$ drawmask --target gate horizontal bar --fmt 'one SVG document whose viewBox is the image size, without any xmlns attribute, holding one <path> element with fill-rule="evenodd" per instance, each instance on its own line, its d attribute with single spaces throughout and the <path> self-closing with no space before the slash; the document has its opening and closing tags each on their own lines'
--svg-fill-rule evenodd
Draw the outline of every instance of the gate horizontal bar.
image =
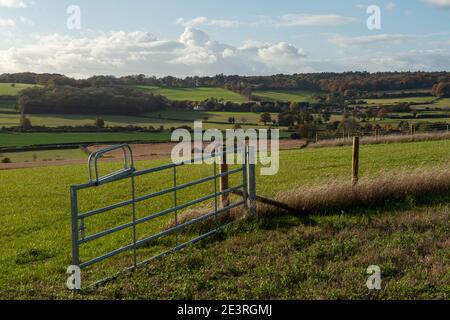
<svg viewBox="0 0 450 320">
<path fill-rule="evenodd" d="M 94 235 L 83 238 L 85 239 L 80 239 L 79 242 L 81 244 L 89 242 L 100 238 L 113 233 L 141 224 L 157 218 L 186 208 L 213 198 L 216 197 L 216 194 L 212 194 L 201 198 L 197 199 L 182 205 L 173 208 L 167 209 L 158 213 L 136 220 L 135 224 L 132 222 L 104 231 L 98 233 Z M 245 185 L 241 185 L 223 191 L 218 193 L 217 192 L 217 196 L 233 193 L 238 190 L 243 188 Z"/>
<path fill-rule="evenodd" d="M 132 249 L 135 247 L 139 247 L 153 241 L 157 240 L 161 238 L 172 234 L 182 229 L 190 226 L 194 224 L 205 220 L 214 216 L 222 214 L 236 207 L 243 205 L 245 201 L 241 201 L 228 206 L 223 208 L 216 211 L 213 211 L 207 214 L 184 223 L 164 231 L 160 233 L 144 239 L 137 241 L 136 245 L 130 244 L 121 248 L 117 249 L 88 261 L 80 264 L 79 267 L 82 269 L 86 268 L 92 265 L 114 256 Z"/>
<path fill-rule="evenodd" d="M 177 167 L 196 163 L 194 162 L 202 161 L 219 157 L 229 154 L 237 154 L 238 152 L 242 152 L 246 149 L 240 148 L 236 148 L 233 150 L 228 150 L 224 152 L 220 152 L 209 156 L 204 156 L 200 158 L 193 159 L 178 163 L 170 164 L 154 168 L 135 171 L 128 175 L 123 176 L 119 176 L 114 179 L 109 179 L 105 181 L 97 181 L 99 182 L 91 181 L 84 184 L 74 185 L 73 187 L 78 190 L 86 189 L 89 188 L 109 183 L 122 180 L 128 178 L 132 176 L 136 177 L 151 173 L 153 173 L 170 169 L 174 169 L 172 168 Z"/>
<path fill-rule="evenodd" d="M 216 178 L 224 177 L 225 176 L 234 174 L 243 171 L 242 167 L 229 171 L 218 175 L 205 178 L 195 181 L 180 185 L 176 187 L 171 188 L 137 198 L 136 197 L 135 203 L 136 203 L 160 196 L 180 190 L 200 184 L 214 180 Z M 96 215 L 117 209 L 133 204 L 133 200 L 126 200 L 128 201 L 121 202 L 113 205 L 98 209 L 85 213 L 80 214 L 77 219 L 84 219 Z"/>
</svg>

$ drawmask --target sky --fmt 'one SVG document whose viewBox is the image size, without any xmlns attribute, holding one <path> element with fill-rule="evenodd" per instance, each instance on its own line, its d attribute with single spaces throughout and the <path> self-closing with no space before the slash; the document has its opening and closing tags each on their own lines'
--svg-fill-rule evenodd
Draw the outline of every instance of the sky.
<svg viewBox="0 0 450 320">
<path fill-rule="evenodd" d="M 29 72 L 62 73 L 75 78 L 84 78 L 94 75 L 115 75 L 144 74 L 150 76 L 200 76 L 220 74 L 263 75 L 282 73 L 365 71 L 450 71 L 450 0 L 395 0 L 391 1 L 359 0 L 239 0 L 121 0 L 0 0 L 0 73 Z"/>
</svg>

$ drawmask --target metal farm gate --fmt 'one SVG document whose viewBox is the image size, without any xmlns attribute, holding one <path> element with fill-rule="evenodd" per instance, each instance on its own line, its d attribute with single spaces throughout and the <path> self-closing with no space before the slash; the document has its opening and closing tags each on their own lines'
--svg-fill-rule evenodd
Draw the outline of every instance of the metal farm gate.
<svg viewBox="0 0 450 320">
<path fill-rule="evenodd" d="M 253 212 L 256 207 L 256 190 L 254 148 L 246 147 L 223 151 L 198 159 L 137 171 L 134 163 L 132 150 L 126 143 L 94 152 L 90 156 L 88 161 L 89 173 L 89 182 L 71 187 L 72 255 L 72 267 L 82 270 L 107 259 L 126 252 L 131 252 L 133 257 L 133 264 L 121 272 L 132 270 L 157 258 L 178 250 L 212 235 L 225 226 L 219 226 L 186 242 L 178 243 L 168 251 L 138 263 L 136 255 L 137 248 L 176 233 L 188 227 L 211 218 L 216 218 L 234 208 L 243 207 Z M 130 199 L 118 203 L 86 212 L 80 212 L 78 202 L 79 191 L 97 187 L 119 181 L 128 181 L 131 185 Z M 84 245 L 123 230 L 132 230 L 132 238 L 128 240 L 129 244 L 86 261 L 80 257 L 80 248 Z M 149 174 L 164 171 L 172 171 L 173 179 L 173 187 L 137 197 L 135 191 L 135 178 Z M 92 234 L 86 234 L 87 225 L 89 225 L 89 219 L 126 206 L 131 206 L 130 221 L 106 230 Z M 177 184 L 177 168 L 208 159 L 212 162 L 213 175 L 183 184 Z M 136 209 L 136 204 L 143 201 L 169 194 L 173 194 L 173 206 L 144 217 L 137 218 Z M 136 234 L 136 226 L 170 214 L 175 214 L 175 225 L 156 234 L 149 234 L 139 240 Z M 124 158 L 123 169 L 104 176 L 99 176 L 98 162 L 105 154 L 122 149 Z M 209 200 L 214 201 L 214 209 L 211 211 L 184 223 L 179 223 L 177 217 L 178 212 Z M 180 205 L 177 196 L 178 191 L 211 182 L 211 194 Z M 225 160 L 230 156 L 240 155 L 244 161 L 235 169 L 229 170 Z M 228 176 L 240 174 L 240 183 L 233 187 L 228 187 Z M 232 194 L 239 195 L 239 200 L 231 204 L 228 197 Z M 109 279 L 104 279 L 93 284 L 98 284 Z"/>
</svg>

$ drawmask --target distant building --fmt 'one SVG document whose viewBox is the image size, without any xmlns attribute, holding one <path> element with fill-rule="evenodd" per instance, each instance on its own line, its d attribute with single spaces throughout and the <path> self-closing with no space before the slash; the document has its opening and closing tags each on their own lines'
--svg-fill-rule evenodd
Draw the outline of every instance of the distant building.
<svg viewBox="0 0 450 320">
<path fill-rule="evenodd" d="M 204 106 L 198 105 L 197 104 L 194 108 L 194 111 L 204 111 L 205 110 Z"/>
</svg>

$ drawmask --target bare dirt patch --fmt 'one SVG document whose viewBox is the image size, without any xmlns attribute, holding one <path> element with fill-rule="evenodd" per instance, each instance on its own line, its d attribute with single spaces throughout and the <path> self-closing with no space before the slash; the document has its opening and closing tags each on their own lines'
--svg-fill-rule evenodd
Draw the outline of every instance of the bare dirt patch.
<svg viewBox="0 0 450 320">
<path fill-rule="evenodd" d="M 172 149 L 178 143 L 151 143 L 149 144 L 132 144 L 130 145 L 132 149 L 134 158 L 136 161 L 149 160 L 157 160 L 170 159 Z M 57 166 L 86 163 L 87 157 L 86 160 L 63 160 L 39 161 L 16 163 L 8 163 L 6 164 L 0 163 L 0 170 L 15 169 L 23 168 L 44 167 Z M 286 150 L 299 149 L 304 147 L 305 142 L 300 140 L 280 140 L 280 150 Z M 121 161 L 123 157 L 122 151 L 118 150 L 108 154 L 106 161 Z M 101 144 L 99 145 L 94 145 L 87 147 L 88 151 L 93 152 L 109 146 Z"/>
</svg>

